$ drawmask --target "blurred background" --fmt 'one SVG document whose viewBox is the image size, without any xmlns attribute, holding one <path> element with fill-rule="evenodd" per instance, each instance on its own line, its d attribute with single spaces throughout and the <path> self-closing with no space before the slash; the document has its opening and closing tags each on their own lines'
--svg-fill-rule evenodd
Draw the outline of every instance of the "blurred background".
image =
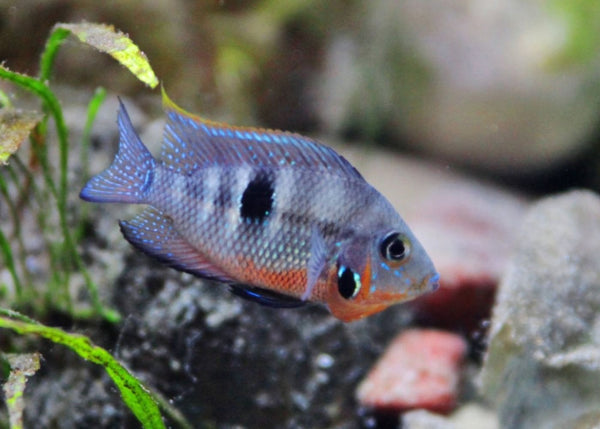
<svg viewBox="0 0 600 429">
<path fill-rule="evenodd" d="M 434 158 L 454 167 L 462 167 L 532 191 L 558 190 L 581 184 L 598 188 L 600 95 L 600 3 L 594 0 L 473 1 L 365 0 L 258 0 L 238 1 L 146 0 L 138 1 L 0 0 L 0 58 L 12 69 L 34 74 L 42 47 L 54 22 L 106 22 L 129 34 L 144 52 L 173 99 L 189 110 L 237 124 L 272 127 L 308 133 L 328 134 L 397 148 Z M 116 93 L 141 97 L 149 92 L 110 58 L 74 41 L 59 53 L 55 83 L 77 86 L 101 85 Z"/>
<path fill-rule="evenodd" d="M 0 0 L 0 63 L 14 71 L 36 76 L 43 47 L 55 22 L 109 23 L 128 35 L 143 50 L 172 100 L 189 111 L 231 124 L 275 128 L 312 135 L 340 150 L 398 209 L 427 249 L 442 277 L 442 288 L 435 294 L 349 325 L 334 320 L 322 305 L 296 311 L 275 311 L 232 297 L 226 289 L 170 270 L 133 251 L 118 231 L 116 218 L 130 218 L 140 208 L 82 204 L 77 195 L 87 171 L 101 171 L 111 161 L 117 146 L 116 95 L 122 96 L 142 139 L 156 154 L 164 125 L 159 90 L 149 90 L 113 59 L 69 37 L 59 51 L 50 85 L 62 103 L 71 136 L 68 209 L 81 234 L 77 248 L 100 289 L 101 301 L 116 309 L 125 321 L 118 325 L 82 318 L 55 303 L 62 297 L 45 287 L 64 266 L 74 271 L 66 294 L 77 307 L 89 308 L 90 295 L 80 274 L 65 257 L 53 268 L 51 247 L 61 242 L 54 208 L 47 203 L 23 205 L 14 217 L 23 223 L 22 272 L 32 275 L 31 287 L 40 289 L 42 311 L 28 300 L 20 308 L 13 303 L 9 287 L 0 288 L 0 307 L 16 308 L 49 324 L 85 333 L 115 354 L 145 382 L 160 391 L 197 426 L 233 428 L 287 427 L 398 428 L 398 415 L 375 421 L 353 394 L 367 370 L 399 331 L 413 325 L 446 329 L 468 342 L 466 370 L 454 370 L 463 388 L 456 402 L 462 405 L 478 401 L 474 379 L 487 346 L 486 333 L 497 286 L 504 273 L 530 198 L 578 187 L 600 190 L 600 2 L 596 0 L 149 0 L 123 1 L 69 0 Z M 68 352 L 47 344 L 42 372 L 28 391 L 28 420 L 43 427 L 138 427 L 115 394 L 114 384 Z M 86 119 L 85 106 L 98 86 L 109 93 L 94 123 L 89 153 L 81 145 Z M 597 250 L 578 241 L 566 250 L 561 237 L 547 254 L 587 261 L 597 270 Z M 0 80 L 0 88 L 12 98 L 16 107 L 27 107 L 28 99 L 14 86 Z M 538 261 L 541 273 L 584 272 L 569 265 L 547 267 Z M 0 226 L 14 232 L 5 206 L 0 205 Z M 525 285 L 564 287 L 565 281 L 531 282 L 527 276 Z M 12 337 L 0 334 L 0 351 L 13 349 Z M 0 265 L 0 286 L 11 283 L 6 268 Z M 543 313 L 539 322 L 526 319 L 522 326 L 548 326 Z M 18 191 L 22 176 L 13 175 L 10 184 Z M 553 219 L 543 213 L 532 225 Z M 570 231 L 582 223 L 576 220 L 564 227 Z M 587 228 L 578 236 L 589 245 Z M 578 303 L 567 302 L 564 308 L 577 309 Z M 545 391 L 538 397 L 549 408 Z M 581 325 L 586 339 L 591 325 Z M 549 311 L 562 319 L 563 311 Z M 555 222 L 547 230 L 558 232 Z M 589 402 L 597 408 L 596 395 Z M 495 421 L 493 412 L 484 420 Z"/>
</svg>

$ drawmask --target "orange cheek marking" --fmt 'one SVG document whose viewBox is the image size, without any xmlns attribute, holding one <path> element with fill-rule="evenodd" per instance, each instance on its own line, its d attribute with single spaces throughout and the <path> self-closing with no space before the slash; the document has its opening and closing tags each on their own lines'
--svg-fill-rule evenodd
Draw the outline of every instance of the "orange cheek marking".
<svg viewBox="0 0 600 429">
<path fill-rule="evenodd" d="M 368 258 L 364 269 L 361 275 L 361 288 L 354 300 L 359 302 L 368 299 L 370 294 L 371 278 L 372 271 L 370 258 Z"/>
<path fill-rule="evenodd" d="M 372 272 L 371 261 L 368 260 L 361 276 L 361 281 L 362 285 L 359 294 L 352 300 L 357 304 L 374 305 L 378 306 L 384 304 L 386 306 L 403 301 L 407 300 L 407 294 L 399 292 L 387 292 L 375 289 L 371 292 L 372 278 Z"/>
<path fill-rule="evenodd" d="M 405 294 L 401 294 L 385 292 L 374 292 L 366 300 L 358 301 L 355 299 L 351 301 L 345 300 L 340 295 L 332 297 L 327 303 L 330 310 L 334 316 L 345 322 L 355 321 L 382 311 L 392 305 L 407 299 Z"/>
</svg>

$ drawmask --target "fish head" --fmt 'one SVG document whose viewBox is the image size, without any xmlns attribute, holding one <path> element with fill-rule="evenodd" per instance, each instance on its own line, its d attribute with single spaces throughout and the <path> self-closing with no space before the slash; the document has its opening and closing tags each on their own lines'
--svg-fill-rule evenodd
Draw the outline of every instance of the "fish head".
<svg viewBox="0 0 600 429">
<path fill-rule="evenodd" d="M 376 233 L 354 237 L 341 247 L 334 267 L 330 270 L 328 298 L 327 303 L 333 315 L 344 321 L 356 320 L 383 310 L 391 305 L 410 300 L 424 293 L 436 290 L 439 285 L 439 277 L 432 262 L 422 246 L 403 222 L 395 227 L 378 229 Z"/>
</svg>

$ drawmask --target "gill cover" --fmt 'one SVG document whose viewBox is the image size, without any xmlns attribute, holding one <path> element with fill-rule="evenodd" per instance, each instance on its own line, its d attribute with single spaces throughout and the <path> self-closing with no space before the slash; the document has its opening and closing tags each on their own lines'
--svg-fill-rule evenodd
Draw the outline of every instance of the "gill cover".
<svg viewBox="0 0 600 429">
<path fill-rule="evenodd" d="M 371 244 L 368 237 L 360 237 L 346 244 L 340 253 L 335 264 L 329 273 L 328 284 L 333 285 L 329 288 L 326 301 L 330 310 L 335 316 L 344 321 L 355 320 L 384 309 L 387 305 L 378 303 L 374 305 L 368 304 L 371 284 L 371 259 L 370 254 Z"/>
</svg>

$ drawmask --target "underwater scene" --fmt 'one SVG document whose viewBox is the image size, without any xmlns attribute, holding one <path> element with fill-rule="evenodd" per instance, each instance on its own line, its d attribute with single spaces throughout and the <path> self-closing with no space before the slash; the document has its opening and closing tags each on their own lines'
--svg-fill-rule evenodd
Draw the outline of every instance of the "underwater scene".
<svg viewBox="0 0 600 429">
<path fill-rule="evenodd" d="M 600 427 L 600 89 L 600 4 L 593 0 L 536 2 L 308 0 L 154 0 L 101 2 L 65 0 L 0 1 L 0 429 L 34 428 L 413 429 L 589 429 Z"/>
</svg>

